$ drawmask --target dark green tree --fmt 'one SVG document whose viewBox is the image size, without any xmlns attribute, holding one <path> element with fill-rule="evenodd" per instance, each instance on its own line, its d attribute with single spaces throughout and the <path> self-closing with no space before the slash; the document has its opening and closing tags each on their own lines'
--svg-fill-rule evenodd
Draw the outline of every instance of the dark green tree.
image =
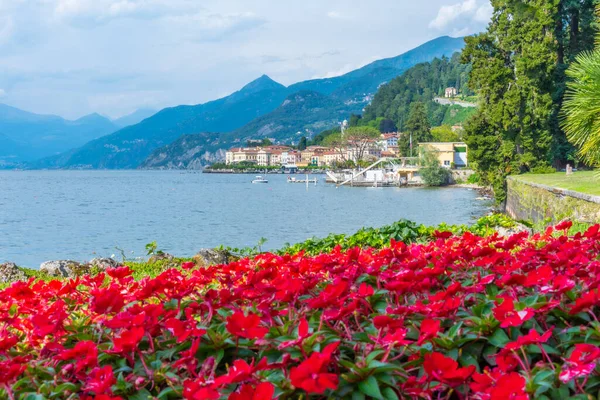
<svg viewBox="0 0 600 400">
<path fill-rule="evenodd" d="M 406 157 L 411 155 L 411 140 L 412 142 L 413 154 L 415 154 L 414 148 L 415 150 L 420 142 L 428 142 L 432 141 L 433 137 L 431 133 L 431 125 L 428 118 L 426 108 L 424 104 L 420 102 L 416 102 L 411 105 L 410 112 L 407 120 L 405 126 L 404 134 L 400 137 L 398 146 L 402 155 Z"/>
<path fill-rule="evenodd" d="M 382 119 L 379 124 L 379 130 L 381 133 L 385 133 L 396 132 L 397 130 L 396 124 L 390 119 Z"/>
<path fill-rule="evenodd" d="M 304 135 L 300 140 L 298 146 L 298 150 L 305 150 L 307 146 L 307 142 L 308 142 L 306 137 Z"/>
<path fill-rule="evenodd" d="M 348 122 L 350 127 L 355 127 L 359 125 L 361 121 L 362 117 L 361 115 L 353 114 L 352 113 Z"/>
<path fill-rule="evenodd" d="M 466 140 L 470 148 L 470 163 L 476 166 L 484 183 L 492 184 L 498 201 L 505 199 L 505 177 L 510 174 L 520 173 L 551 164 L 560 164 L 568 157 L 569 145 L 558 123 L 558 114 L 563 98 L 566 79 L 564 71 L 577 52 L 590 46 L 591 19 L 585 16 L 593 12 L 594 0 L 491 0 L 494 12 L 487 31 L 481 34 L 466 38 L 467 45 L 463 52 L 463 61 L 472 65 L 469 81 L 469 86 L 478 92 L 480 105 L 477 115 L 465 126 Z"/>
</svg>

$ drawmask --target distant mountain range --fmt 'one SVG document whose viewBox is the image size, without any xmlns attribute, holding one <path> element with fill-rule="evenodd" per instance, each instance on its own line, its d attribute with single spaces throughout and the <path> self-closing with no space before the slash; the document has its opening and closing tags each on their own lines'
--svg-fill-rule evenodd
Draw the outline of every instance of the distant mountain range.
<svg viewBox="0 0 600 400">
<path fill-rule="evenodd" d="M 79 148 L 32 163 L 31 167 L 46 168 L 106 168 L 111 169 L 144 167 L 149 168 L 177 168 L 187 165 L 198 166 L 218 158 L 224 149 L 236 143 L 245 143 L 246 139 L 269 137 L 281 142 L 296 141 L 302 136 L 310 136 L 338 124 L 352 113 L 360 113 L 380 86 L 416 64 L 451 55 L 464 47 L 464 38 L 439 37 L 397 57 L 377 61 L 338 77 L 308 80 L 285 87 L 264 75 L 231 95 L 203 104 L 192 106 L 181 106 L 163 109 L 138 123 L 101 137 L 97 136 Z M 190 160 L 182 155 L 187 152 L 199 155 L 199 161 Z"/>
</svg>

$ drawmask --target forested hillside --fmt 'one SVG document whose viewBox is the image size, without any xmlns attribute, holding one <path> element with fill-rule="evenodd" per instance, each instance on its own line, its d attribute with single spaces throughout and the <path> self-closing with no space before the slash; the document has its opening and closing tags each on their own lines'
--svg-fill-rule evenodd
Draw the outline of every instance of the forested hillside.
<svg viewBox="0 0 600 400">
<path fill-rule="evenodd" d="M 393 121 L 400 131 L 404 130 L 409 114 L 411 103 L 421 102 L 425 103 L 431 126 L 441 125 L 447 117 L 448 110 L 452 107 L 438 104 L 432 100 L 437 96 L 443 96 L 446 87 L 456 87 L 461 95 L 471 95 L 472 93 L 468 88 L 468 78 L 471 68 L 470 64 L 460 64 L 460 53 L 456 53 L 450 58 L 435 59 L 431 62 L 419 64 L 411 68 L 379 89 L 370 105 L 366 107 L 363 117 L 363 124 L 378 118 L 384 118 Z"/>
</svg>

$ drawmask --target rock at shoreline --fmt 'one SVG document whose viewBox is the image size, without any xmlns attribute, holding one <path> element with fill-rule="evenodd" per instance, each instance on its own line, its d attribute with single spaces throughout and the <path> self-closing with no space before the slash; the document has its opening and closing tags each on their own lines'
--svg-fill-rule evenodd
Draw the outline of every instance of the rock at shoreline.
<svg viewBox="0 0 600 400">
<path fill-rule="evenodd" d="M 192 258 L 198 266 L 206 267 L 206 266 L 226 264 L 236 259 L 230 252 L 226 250 L 216 249 L 202 249 Z"/>
<path fill-rule="evenodd" d="M 53 277 L 58 277 L 73 278 L 77 276 L 81 276 L 90 273 L 90 264 L 82 264 L 76 261 L 68 260 L 59 260 L 57 261 L 49 261 L 45 262 L 40 265 L 40 271 L 45 273 Z"/>
<path fill-rule="evenodd" d="M 91 260 L 90 259 L 89 265 L 92 267 L 99 268 L 97 269 L 105 270 L 109 268 L 116 268 L 120 266 L 122 264 L 117 261 L 111 258 L 95 258 Z"/>
<path fill-rule="evenodd" d="M 18 281 L 22 281 L 27 280 L 27 277 L 23 271 L 19 268 L 18 268 L 16 264 L 11 262 L 6 262 L 8 263 L 0 264 L 0 283 L 10 283 Z"/>
</svg>

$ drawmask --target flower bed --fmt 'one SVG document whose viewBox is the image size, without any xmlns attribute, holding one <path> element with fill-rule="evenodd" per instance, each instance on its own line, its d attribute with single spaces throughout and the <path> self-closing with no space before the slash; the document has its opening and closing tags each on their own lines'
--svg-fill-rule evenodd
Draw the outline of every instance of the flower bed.
<svg viewBox="0 0 600 400">
<path fill-rule="evenodd" d="M 134 280 L 128 267 L 109 270 L 106 274 L 66 281 L 16 283 L 0 292 L 0 398 L 109 398 L 264 399 L 293 399 L 309 395 L 313 398 L 473 398 L 477 399 L 588 398 L 585 394 L 597 395 L 600 388 L 597 360 L 600 356 L 600 326 L 596 314 L 600 300 L 599 225 L 582 234 L 569 237 L 550 231 L 530 237 L 523 233 L 510 237 L 437 234 L 437 239 L 425 244 L 406 245 L 397 241 L 382 250 L 337 249 L 315 257 L 266 254 L 226 265 L 199 269 L 190 262 L 152 279 Z M 568 222 L 556 228 L 566 233 Z"/>
</svg>

